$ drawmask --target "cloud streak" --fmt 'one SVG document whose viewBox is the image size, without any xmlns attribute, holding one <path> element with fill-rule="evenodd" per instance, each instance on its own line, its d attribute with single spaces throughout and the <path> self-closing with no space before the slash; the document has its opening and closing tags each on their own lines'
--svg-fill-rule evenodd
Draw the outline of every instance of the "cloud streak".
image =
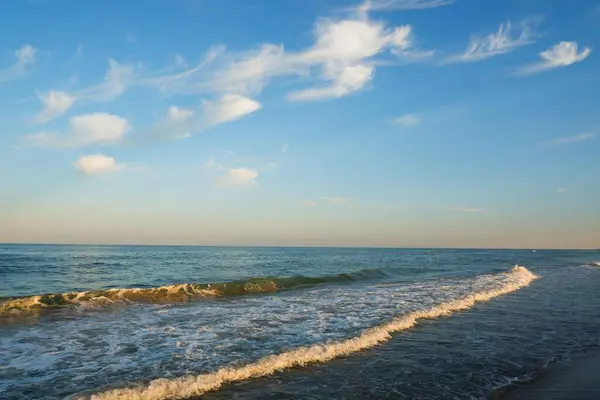
<svg viewBox="0 0 600 400">
<path fill-rule="evenodd" d="M 481 61 L 495 56 L 508 53 L 516 49 L 534 43 L 535 36 L 530 22 L 524 22 L 514 28 L 510 20 L 505 23 L 501 24 L 497 31 L 484 36 L 473 36 L 470 40 L 465 51 L 462 53 L 451 57 L 445 60 L 445 63 L 464 63 Z"/>
<path fill-rule="evenodd" d="M 543 143 L 544 145 L 549 146 L 556 146 L 570 144 L 574 143 L 581 142 L 593 139 L 596 137 L 596 133 L 591 133 L 587 132 L 589 133 L 584 133 L 576 135 L 570 136 L 562 137 L 551 139 Z"/>
<path fill-rule="evenodd" d="M 528 75 L 543 72 L 548 70 L 571 65 L 585 60 L 591 53 L 592 50 L 589 46 L 584 48 L 579 51 L 578 43 L 562 41 L 544 52 L 539 53 L 541 60 L 536 63 L 530 64 L 520 68 L 516 73 L 518 75 Z"/>
<path fill-rule="evenodd" d="M 372 11 L 404 10 L 419 10 L 444 6 L 454 3 L 454 0 L 366 0 L 361 4 L 353 8 L 353 9 L 358 15 L 365 16 Z"/>
</svg>

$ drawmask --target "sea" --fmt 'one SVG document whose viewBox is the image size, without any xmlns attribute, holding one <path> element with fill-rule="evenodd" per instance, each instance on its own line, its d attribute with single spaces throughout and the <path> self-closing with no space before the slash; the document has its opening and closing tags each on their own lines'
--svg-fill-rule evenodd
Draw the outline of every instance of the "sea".
<svg viewBox="0 0 600 400">
<path fill-rule="evenodd" d="M 555 364 L 600 349 L 600 251 L 535 250 L 386 249 L 48 245 L 0 245 L 0 399 L 436 399 L 490 399 L 504 386 L 526 383 Z"/>
</svg>

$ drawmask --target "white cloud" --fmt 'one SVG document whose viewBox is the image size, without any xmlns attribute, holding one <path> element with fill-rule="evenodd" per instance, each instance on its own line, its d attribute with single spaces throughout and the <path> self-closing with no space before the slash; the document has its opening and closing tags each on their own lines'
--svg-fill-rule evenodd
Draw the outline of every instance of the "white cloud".
<svg viewBox="0 0 600 400">
<path fill-rule="evenodd" d="M 105 145 L 118 143 L 131 128 L 127 120 L 112 114 L 100 113 L 94 113 L 70 118 L 70 129 L 69 133 L 64 135 L 53 133 L 41 132 L 26 136 L 27 143 L 35 146 L 60 148 L 67 147 L 81 147 L 96 144 Z"/>
<path fill-rule="evenodd" d="M 292 101 L 308 101 L 342 97 L 362 89 L 372 79 L 375 69 L 371 58 L 387 49 L 397 52 L 406 52 L 411 45 L 410 39 L 412 28 L 408 25 L 389 30 L 383 23 L 365 20 L 343 20 L 339 21 L 325 20 L 318 23 L 315 31 L 316 41 L 315 45 L 305 52 L 289 56 L 305 68 L 316 67 L 320 68 L 320 79 L 329 82 L 329 85 L 319 86 L 290 93 L 287 98 Z"/>
<path fill-rule="evenodd" d="M 338 205 L 341 204 L 345 204 L 349 203 L 349 199 L 348 198 L 340 197 L 321 197 L 321 200 L 327 203 L 332 204 Z"/>
<path fill-rule="evenodd" d="M 261 108 L 261 104 L 249 98 L 236 94 L 227 94 L 214 101 L 205 101 L 203 105 L 205 122 L 210 126 L 235 120 L 260 109 Z"/>
<path fill-rule="evenodd" d="M 118 164 L 113 157 L 111 157 L 98 153 L 96 154 L 86 155 L 81 157 L 73 163 L 74 166 L 86 175 L 91 175 L 108 173 L 117 171 L 125 168 L 124 164 Z"/>
<path fill-rule="evenodd" d="M 185 109 L 182 109 L 175 106 L 171 106 L 168 110 L 168 118 L 174 121 L 180 121 L 185 120 L 193 116 L 194 115 L 194 111 Z"/>
<path fill-rule="evenodd" d="M 76 98 L 64 92 L 54 91 L 49 91 L 47 94 L 38 96 L 44 105 L 44 109 L 37 114 L 34 118 L 34 123 L 45 123 L 67 112 L 72 107 L 76 100 Z"/>
<path fill-rule="evenodd" d="M 447 207 L 446 210 L 449 211 L 457 212 L 470 213 L 480 213 L 484 211 L 483 209 L 479 208 L 459 207 Z"/>
<path fill-rule="evenodd" d="M 16 60 L 14 64 L 4 69 L 0 69 L 0 83 L 6 82 L 15 79 L 19 78 L 23 76 L 29 66 L 33 65 L 36 61 L 36 56 L 37 50 L 28 44 L 26 44 L 19 49 L 14 52 L 14 56 Z"/>
<path fill-rule="evenodd" d="M 578 44 L 575 42 L 567 42 L 563 41 L 543 52 L 539 53 L 541 60 L 536 63 L 524 66 L 517 71 L 517 74 L 524 75 L 541 72 L 555 68 L 568 66 L 586 59 L 590 55 L 592 51 L 590 47 L 586 47 L 579 51 Z"/>
<path fill-rule="evenodd" d="M 226 93 L 230 92 L 256 96 L 275 77 L 297 76 L 305 80 L 318 80 L 324 83 L 310 88 L 293 91 L 286 96 L 290 101 L 305 101 L 341 97 L 363 89 L 374 75 L 376 65 L 381 62 L 376 57 L 388 52 L 404 57 L 422 57 L 424 53 L 413 50 L 412 29 L 409 25 L 392 28 L 387 27 L 384 23 L 363 18 L 338 20 L 330 19 L 322 19 L 317 22 L 314 31 L 315 44 L 299 52 L 286 52 L 283 45 L 267 44 L 260 46 L 257 50 L 239 55 L 232 61 L 218 69 L 207 83 L 197 83 L 196 88 Z"/>
<path fill-rule="evenodd" d="M 397 118 L 393 120 L 394 123 L 401 126 L 406 127 L 414 126 L 418 124 L 422 121 L 422 116 L 421 116 L 417 114 L 408 114 L 401 117 Z"/>
<path fill-rule="evenodd" d="M 366 15 L 369 11 L 400 10 L 415 10 L 439 7 L 442 6 L 452 4 L 455 0 L 366 0 L 355 9 L 359 15 Z"/>
<path fill-rule="evenodd" d="M 544 142 L 545 145 L 553 146 L 573 143 L 585 141 L 595 138 L 595 133 L 584 133 L 580 134 L 571 136 L 555 138 Z"/>
<path fill-rule="evenodd" d="M 255 184 L 257 179 L 259 175 L 257 170 L 245 167 L 241 167 L 237 168 L 232 168 L 228 170 L 226 175 L 220 182 L 221 186 L 229 187 L 234 186 L 249 186 Z"/>
<path fill-rule="evenodd" d="M 78 145 L 99 144 L 115 143 L 121 140 L 124 134 L 131 130 L 127 120 L 118 116 L 104 113 L 94 113 L 71 118 L 70 123 L 72 131 Z"/>
<path fill-rule="evenodd" d="M 494 56 L 508 53 L 520 47 L 533 43 L 535 36 L 530 22 L 525 22 L 514 28 L 509 20 L 505 24 L 501 24 L 497 32 L 489 34 L 485 36 L 476 36 L 472 37 L 464 53 L 449 58 L 445 62 L 471 62 L 480 61 Z"/>
<path fill-rule="evenodd" d="M 293 101 L 310 101 L 342 97 L 359 90 L 363 88 L 366 83 L 371 80 L 375 68 L 361 64 L 343 67 L 340 71 L 331 72 L 326 75 L 332 77 L 333 81 L 331 85 L 327 86 L 312 88 L 294 92 L 288 94 L 287 99 Z"/>
</svg>

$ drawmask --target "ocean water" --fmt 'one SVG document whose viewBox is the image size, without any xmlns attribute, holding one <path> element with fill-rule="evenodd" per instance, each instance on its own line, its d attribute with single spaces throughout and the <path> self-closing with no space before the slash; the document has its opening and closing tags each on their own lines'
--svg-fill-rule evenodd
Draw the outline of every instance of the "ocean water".
<svg viewBox="0 0 600 400">
<path fill-rule="evenodd" d="M 496 389 L 511 383 L 525 381 L 553 363 L 597 349 L 600 344 L 600 251 L 259 248 L 17 245 L 0 245 L 0 399 L 160 399 L 183 398 L 232 399 L 371 399 L 394 398 L 421 399 L 488 399 Z"/>
</svg>

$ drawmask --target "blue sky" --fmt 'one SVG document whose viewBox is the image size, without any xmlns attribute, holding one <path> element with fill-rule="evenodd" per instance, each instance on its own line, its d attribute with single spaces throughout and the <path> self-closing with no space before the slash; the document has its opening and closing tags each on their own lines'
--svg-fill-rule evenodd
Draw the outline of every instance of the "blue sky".
<svg viewBox="0 0 600 400">
<path fill-rule="evenodd" d="M 600 109 L 600 64 L 596 50 L 600 44 L 600 1 L 528 0 L 374 0 L 363 2 L 300 0 L 263 1 L 197 0 L 127 2 L 30 0 L 3 3 L 0 25 L 0 242 L 449 247 L 600 247 Z"/>
</svg>

